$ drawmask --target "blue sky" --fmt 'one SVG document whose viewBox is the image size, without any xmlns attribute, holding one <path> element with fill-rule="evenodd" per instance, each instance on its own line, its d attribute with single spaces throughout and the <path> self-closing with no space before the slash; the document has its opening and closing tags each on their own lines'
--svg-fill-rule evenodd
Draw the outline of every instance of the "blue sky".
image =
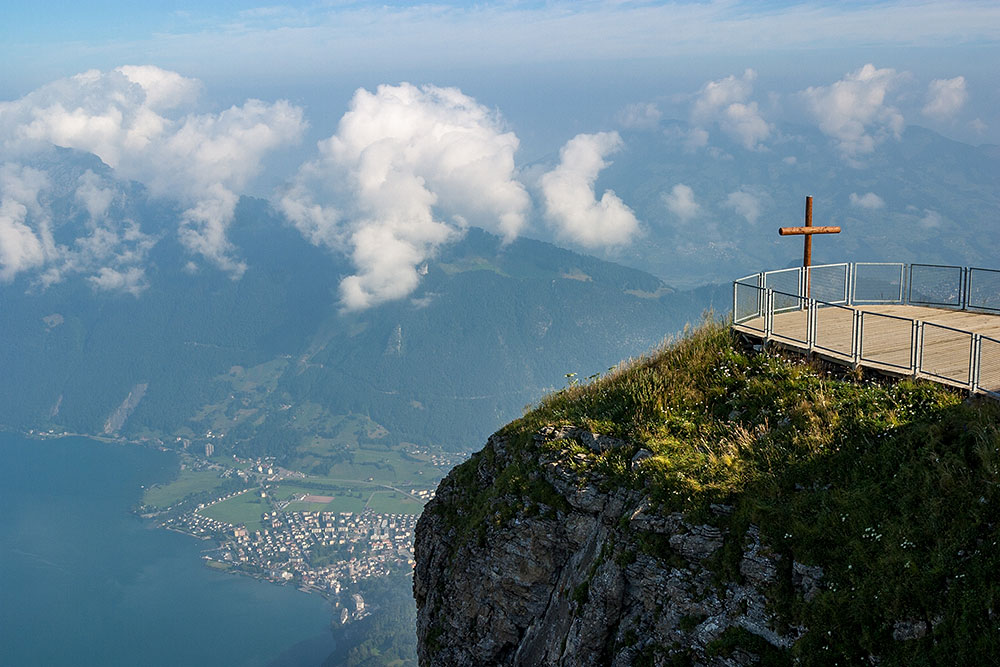
<svg viewBox="0 0 1000 667">
<path fill-rule="evenodd" d="M 478 2 L 292 2 L 268 5 L 237 2 L 47 2 L 43 4 L 5 1 L 0 55 L 5 63 L 0 79 L 4 99 L 14 99 L 48 82 L 92 68 L 107 70 L 126 64 L 153 64 L 205 82 L 204 104 L 237 104 L 248 97 L 289 99 L 306 107 L 317 136 L 330 129 L 356 88 L 405 81 L 458 86 L 486 104 L 500 108 L 519 128 L 529 150 L 535 143 L 542 154 L 573 134 L 545 140 L 560 122 L 577 131 L 596 123 L 608 123 L 622 105 L 694 94 L 705 82 L 754 68 L 759 76 L 758 87 L 778 94 L 829 83 L 867 63 L 906 72 L 924 84 L 935 78 L 965 77 L 970 97 L 963 117 L 934 128 L 968 142 L 1000 142 L 1000 119 L 988 117 L 1000 106 L 1000 88 L 995 63 L 1000 61 L 1000 4 L 993 1 L 945 2 L 635 2 L 626 1 Z"/>
</svg>

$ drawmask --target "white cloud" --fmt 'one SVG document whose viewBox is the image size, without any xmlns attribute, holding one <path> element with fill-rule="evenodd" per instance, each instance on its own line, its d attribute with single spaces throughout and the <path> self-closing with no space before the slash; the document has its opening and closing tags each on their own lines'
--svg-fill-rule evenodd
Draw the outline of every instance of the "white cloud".
<svg viewBox="0 0 1000 667">
<path fill-rule="evenodd" d="M 10 281 L 20 272 L 42 266 L 46 261 L 47 250 L 51 252 L 52 242 L 47 219 L 43 218 L 43 208 L 38 201 L 39 195 L 48 185 L 48 178 L 43 172 L 12 163 L 5 163 L 0 168 L 0 281 Z M 29 222 L 29 213 L 37 218 L 38 229 L 33 229 Z"/>
<path fill-rule="evenodd" d="M 92 219 L 97 219 L 105 216 L 114 196 L 114 189 L 101 187 L 100 179 L 92 170 L 88 170 L 79 178 L 79 185 L 75 192 L 75 198 L 84 205 Z"/>
<path fill-rule="evenodd" d="M 689 221 L 700 213 L 702 207 L 696 202 L 693 191 L 690 187 L 684 184 L 677 184 L 672 189 L 671 193 L 663 195 L 663 200 L 670 211 L 684 222 Z"/>
<path fill-rule="evenodd" d="M 688 132 L 684 141 L 684 146 L 687 151 L 695 151 L 699 148 L 705 147 L 708 143 L 709 137 L 709 133 L 701 127 L 692 127 Z"/>
<path fill-rule="evenodd" d="M 723 79 L 706 83 L 702 88 L 692 107 L 691 116 L 698 136 L 691 139 L 691 146 L 704 145 L 707 141 L 707 133 L 702 126 L 709 123 L 717 123 L 721 130 L 750 150 L 756 149 L 770 135 L 771 127 L 761 115 L 757 103 L 747 101 L 753 89 L 752 83 L 756 77 L 756 72 L 748 68 L 740 79 L 732 75 Z"/>
<path fill-rule="evenodd" d="M 863 196 L 852 192 L 849 196 L 850 204 L 855 207 L 870 210 L 876 210 L 884 208 L 885 204 L 884 200 L 876 194 L 872 192 L 865 193 Z"/>
<path fill-rule="evenodd" d="M 133 266 L 121 271 L 108 267 L 101 267 L 97 274 L 87 279 L 95 288 L 106 291 L 123 291 L 138 297 L 148 286 L 143 268 Z"/>
<path fill-rule="evenodd" d="M 961 110 L 968 98 L 965 79 L 962 75 L 951 79 L 935 79 L 928 85 L 927 102 L 922 110 L 923 115 L 939 120 L 945 120 L 951 118 Z"/>
<path fill-rule="evenodd" d="M 919 222 L 926 228 L 937 228 L 945 221 L 942 215 L 936 211 L 931 209 L 924 209 L 924 213 Z"/>
<path fill-rule="evenodd" d="M 523 186 L 515 178 L 514 154 L 520 144 L 513 132 L 505 132 L 500 116 L 454 88 L 380 85 L 374 94 L 361 88 L 355 93 L 348 112 L 341 118 L 336 134 L 320 143 L 320 158 L 302 166 L 294 183 L 279 197 L 278 206 L 309 241 L 349 253 L 358 272 L 341 282 L 341 299 L 345 309 L 360 309 L 409 295 L 420 281 L 417 269 L 440 245 L 457 239 L 468 224 L 478 224 L 511 240 L 522 230 L 530 200 Z"/>
<path fill-rule="evenodd" d="M 730 208 L 743 217 L 751 224 L 756 223 L 760 216 L 761 210 L 761 203 L 758 197 L 750 193 L 743 190 L 739 190 L 728 194 L 725 201 L 725 205 Z"/>
<path fill-rule="evenodd" d="M 56 224 L 49 209 L 48 201 L 54 194 L 48 173 L 13 163 L 5 163 L 0 170 L 0 281 L 10 281 L 20 273 L 34 271 L 33 282 L 44 288 L 62 281 L 72 274 L 87 276 L 94 288 L 122 290 L 137 294 L 146 287 L 143 264 L 156 239 L 143 233 L 137 223 L 107 214 L 116 196 L 113 184 L 89 170 L 79 177 L 75 190 L 70 190 L 74 200 L 88 213 L 76 237 L 67 243 L 58 243 L 54 240 Z M 121 275 L 121 280 L 112 280 L 113 275 Z"/>
<path fill-rule="evenodd" d="M 27 211 L 24 205 L 12 199 L 4 198 L 0 201 L 0 280 L 11 281 L 17 273 L 44 264 L 44 253 L 41 242 L 30 227 L 25 223 Z"/>
<path fill-rule="evenodd" d="M 174 111 L 193 102 L 200 88 L 199 82 L 153 66 L 125 66 L 106 72 L 92 70 L 47 85 L 14 102 L 0 104 L 0 145 L 12 155 L 29 155 L 52 145 L 92 152 L 113 168 L 119 177 L 146 183 L 154 194 L 175 199 L 188 207 L 180 222 L 180 237 L 186 247 L 237 277 L 245 268 L 226 238 L 226 229 L 232 220 L 239 191 L 258 173 L 264 154 L 300 138 L 305 126 L 301 110 L 284 101 L 268 104 L 254 99 L 216 114 L 179 114 Z M 80 196 L 94 205 L 96 193 L 85 190 Z"/>
<path fill-rule="evenodd" d="M 658 127 L 662 114 L 657 105 L 650 103 L 636 103 L 628 105 L 619 112 L 617 118 L 620 125 L 625 128 L 632 129 L 652 129 Z"/>
<path fill-rule="evenodd" d="M 560 164 L 553 170 L 543 175 L 540 181 L 546 216 L 559 238 L 590 248 L 628 244 L 639 230 L 639 224 L 633 212 L 612 190 L 606 190 L 598 201 L 593 188 L 598 175 L 609 163 L 604 158 L 623 147 L 622 141 L 617 132 L 603 132 L 594 134 L 580 134 L 567 142 L 560 151 Z"/>
<path fill-rule="evenodd" d="M 858 164 L 858 158 L 872 152 L 877 145 L 890 136 L 899 138 L 904 126 L 904 118 L 897 108 L 887 103 L 887 96 L 900 77 L 893 68 L 877 69 L 870 63 L 827 87 L 810 87 L 801 93 L 811 114 L 815 117 L 822 132 L 834 139 L 842 156 L 853 164 Z"/>
</svg>

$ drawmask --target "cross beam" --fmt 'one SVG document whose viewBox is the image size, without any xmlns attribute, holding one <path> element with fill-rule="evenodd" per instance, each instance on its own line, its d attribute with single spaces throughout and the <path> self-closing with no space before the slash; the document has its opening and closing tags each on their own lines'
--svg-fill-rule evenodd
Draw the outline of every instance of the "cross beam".
<svg viewBox="0 0 1000 667">
<path fill-rule="evenodd" d="M 824 226 L 814 227 L 812 224 L 812 196 L 806 196 L 805 222 L 805 226 L 801 227 L 783 227 L 778 230 L 780 236 L 791 235 L 804 235 L 804 245 L 803 266 L 808 268 L 811 264 L 812 234 L 824 234 L 839 233 L 842 229 L 838 226 Z"/>
</svg>

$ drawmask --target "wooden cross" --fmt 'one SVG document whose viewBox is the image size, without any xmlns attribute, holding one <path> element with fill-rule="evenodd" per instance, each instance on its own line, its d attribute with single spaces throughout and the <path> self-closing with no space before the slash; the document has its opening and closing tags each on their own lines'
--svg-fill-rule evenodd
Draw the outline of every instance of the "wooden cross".
<svg viewBox="0 0 1000 667">
<path fill-rule="evenodd" d="M 839 233 L 842 229 L 838 226 L 824 226 L 814 227 L 812 223 L 812 196 L 806 196 L 805 222 L 805 226 L 801 227 L 783 227 L 778 230 L 780 236 L 791 235 L 804 235 L 804 245 L 803 266 L 807 268 L 811 265 L 811 252 L 812 246 L 811 242 L 813 234 L 824 234 Z"/>
</svg>

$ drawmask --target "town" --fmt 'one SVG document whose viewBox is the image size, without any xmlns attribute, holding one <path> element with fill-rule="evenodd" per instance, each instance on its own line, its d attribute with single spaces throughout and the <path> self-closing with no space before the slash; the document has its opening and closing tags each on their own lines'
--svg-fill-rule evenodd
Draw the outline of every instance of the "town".
<svg viewBox="0 0 1000 667">
<path fill-rule="evenodd" d="M 341 624 L 362 618 L 367 614 L 363 598 L 355 592 L 343 603 L 339 600 L 346 585 L 396 572 L 410 572 L 413 567 L 413 537 L 418 515 L 397 513 L 378 513 L 368 509 L 361 512 L 297 511 L 286 512 L 270 511 L 262 514 L 261 529 L 253 530 L 209 517 L 199 512 L 210 505 L 256 490 L 248 489 L 224 496 L 193 511 L 164 520 L 163 527 L 207 540 L 216 540 L 219 546 L 204 557 L 209 566 L 243 574 L 280 584 L 292 584 L 307 592 L 316 592 L 328 598 L 338 610 Z M 424 499 L 433 498 L 433 491 L 415 491 Z M 305 496 L 301 500 L 322 500 L 322 497 Z"/>
</svg>

